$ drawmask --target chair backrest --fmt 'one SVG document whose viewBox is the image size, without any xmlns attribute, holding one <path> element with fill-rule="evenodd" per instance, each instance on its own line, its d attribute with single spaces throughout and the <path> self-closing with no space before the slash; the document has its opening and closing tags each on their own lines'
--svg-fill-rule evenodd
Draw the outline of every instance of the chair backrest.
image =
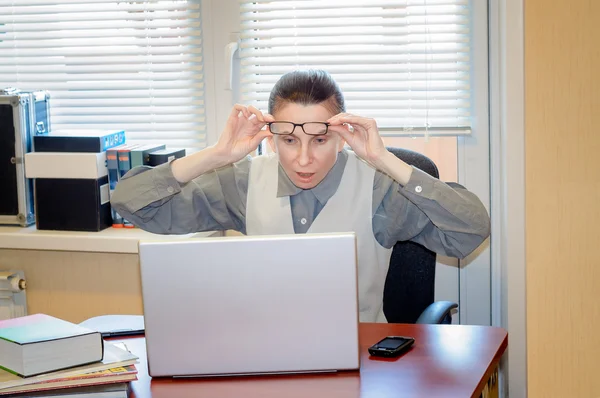
<svg viewBox="0 0 600 398">
<path fill-rule="evenodd" d="M 389 323 L 414 323 L 425 309 L 434 302 L 436 257 L 435 253 L 414 242 L 407 241 L 405 242 L 397 242 L 393 248 L 389 269 L 386 280 L 384 290 L 383 309 Z M 436 178 L 439 178 L 439 172 L 434 162 L 425 155 L 412 151 L 400 148 L 386 148 L 391 152 L 406 163 L 412 165 Z"/>
</svg>

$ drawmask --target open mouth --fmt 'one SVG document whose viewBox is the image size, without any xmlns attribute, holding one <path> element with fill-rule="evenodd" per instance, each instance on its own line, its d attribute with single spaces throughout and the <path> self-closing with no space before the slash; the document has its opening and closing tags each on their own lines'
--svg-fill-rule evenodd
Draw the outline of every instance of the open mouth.
<svg viewBox="0 0 600 398">
<path fill-rule="evenodd" d="M 311 183 L 312 180 L 315 173 L 306 173 L 296 172 L 297 177 L 299 182 L 306 184 Z"/>
</svg>

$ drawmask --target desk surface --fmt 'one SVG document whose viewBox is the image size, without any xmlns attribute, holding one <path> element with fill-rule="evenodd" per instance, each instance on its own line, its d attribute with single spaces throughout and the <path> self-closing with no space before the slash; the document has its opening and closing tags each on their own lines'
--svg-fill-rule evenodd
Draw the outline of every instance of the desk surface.
<svg viewBox="0 0 600 398">
<path fill-rule="evenodd" d="M 130 350 L 140 358 L 138 381 L 132 383 L 132 398 L 219 397 L 326 397 L 330 398 L 345 397 L 467 397 L 478 396 L 498 363 L 507 346 L 507 332 L 500 328 L 458 325 L 360 324 L 361 371 L 349 371 L 329 374 L 280 376 L 231 377 L 202 379 L 149 378 L 147 371 L 145 343 L 144 338 L 111 339 L 125 342 Z M 367 352 L 368 347 L 387 335 L 404 335 L 415 337 L 415 345 L 402 356 L 394 359 L 373 359 Z"/>
</svg>

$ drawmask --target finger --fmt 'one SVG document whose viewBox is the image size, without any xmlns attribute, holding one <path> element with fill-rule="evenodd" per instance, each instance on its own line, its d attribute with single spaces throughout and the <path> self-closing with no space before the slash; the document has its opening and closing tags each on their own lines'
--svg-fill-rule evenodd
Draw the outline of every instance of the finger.
<svg viewBox="0 0 600 398">
<path fill-rule="evenodd" d="M 261 123 L 260 120 L 258 120 L 257 116 L 249 111 L 249 116 L 247 119 L 247 121 L 251 122 L 254 125 L 258 125 Z"/>
<path fill-rule="evenodd" d="M 263 115 L 265 121 L 268 122 L 274 122 L 275 120 L 275 119 L 271 114 L 265 113 Z"/>
<path fill-rule="evenodd" d="M 239 113 L 243 113 L 242 114 L 245 118 L 249 118 L 250 116 L 250 114 L 247 108 L 243 105 L 239 104 L 235 104 L 234 107 L 238 112 L 238 116 L 239 118 Z"/>
<path fill-rule="evenodd" d="M 328 130 L 330 132 L 332 132 L 338 135 L 347 142 L 353 140 L 354 138 L 354 133 L 349 131 L 345 126 L 330 126 Z"/>
<path fill-rule="evenodd" d="M 374 119 L 357 116 L 353 115 L 346 114 L 344 115 L 340 115 L 335 119 L 336 124 L 344 123 L 348 123 L 355 126 L 360 126 L 365 129 L 369 129 L 376 128 L 376 123 Z"/>
<path fill-rule="evenodd" d="M 251 104 L 247 109 L 251 114 L 255 115 L 256 119 L 257 120 L 262 123 L 264 123 L 264 118 L 262 112 L 253 106 Z"/>
<path fill-rule="evenodd" d="M 329 129 L 343 130 L 348 132 L 353 133 L 361 131 L 364 131 L 364 127 L 363 129 L 360 125 L 354 125 L 347 123 L 342 123 L 338 124 L 331 124 L 329 125 Z"/>
<path fill-rule="evenodd" d="M 358 124 L 352 124 L 344 122 L 340 122 L 340 124 L 334 125 L 330 125 L 330 128 L 339 128 L 349 132 L 350 133 L 355 133 L 355 135 L 359 135 L 364 136 L 366 137 L 367 133 L 367 130 L 362 126 Z"/>
<path fill-rule="evenodd" d="M 238 117 L 240 112 L 236 107 L 237 106 L 234 106 L 231 111 L 229 117 L 229 119 L 233 119 Z"/>
<path fill-rule="evenodd" d="M 343 123 L 338 125 L 339 127 L 344 129 L 350 132 L 351 133 L 355 132 L 355 127 L 352 125 L 348 123 Z"/>
<path fill-rule="evenodd" d="M 355 134 L 359 134 L 366 139 L 370 136 L 374 134 L 378 135 L 379 133 L 378 128 L 374 120 L 360 117 L 344 117 L 340 119 L 340 120 L 352 126 Z"/>
<path fill-rule="evenodd" d="M 354 125 L 344 121 L 345 120 L 351 118 L 359 118 L 359 117 L 351 114 L 345 113 L 341 113 L 328 120 L 330 125 L 337 126 L 344 126 L 348 131 L 352 133 L 358 130 L 357 133 L 362 135 L 366 135 L 366 129 L 358 124 Z"/>
<path fill-rule="evenodd" d="M 251 114 L 249 118 L 247 119 L 251 124 L 252 122 L 252 126 L 258 128 L 259 130 L 263 128 L 266 124 L 266 123 L 264 120 L 260 121 L 256 114 Z"/>
<path fill-rule="evenodd" d="M 254 148 L 258 147 L 259 144 L 266 138 L 272 135 L 269 130 L 260 130 L 251 140 L 251 146 Z"/>
<path fill-rule="evenodd" d="M 350 114 L 346 113 L 340 113 L 336 115 L 326 121 L 332 125 L 340 125 L 344 122 L 340 121 L 340 118 L 346 116 L 350 116 Z"/>
</svg>

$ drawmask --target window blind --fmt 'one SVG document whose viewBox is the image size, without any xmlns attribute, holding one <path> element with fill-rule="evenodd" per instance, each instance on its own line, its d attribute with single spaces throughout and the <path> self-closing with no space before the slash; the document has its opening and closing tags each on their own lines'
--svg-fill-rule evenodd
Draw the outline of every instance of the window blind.
<svg viewBox="0 0 600 398">
<path fill-rule="evenodd" d="M 202 147 L 206 144 L 200 0 L 138 0 L 124 1 L 90 0 L 0 0 L 0 87 L 16 87 L 23 90 L 36 89 L 48 90 L 51 95 L 51 122 L 53 130 L 101 129 L 106 130 L 125 129 L 129 143 L 148 142 L 164 143 L 171 147 Z"/>
<path fill-rule="evenodd" d="M 242 26 L 240 43 L 242 100 L 266 111 L 269 93 L 277 79 L 285 72 L 296 69 L 319 68 L 329 71 L 340 86 L 344 94 L 348 112 L 376 119 L 383 131 L 414 134 L 419 131 L 451 135 L 469 134 L 471 125 L 471 110 L 470 13 L 469 0 L 354 0 L 248 1 L 242 0 L 240 17 Z"/>
</svg>

